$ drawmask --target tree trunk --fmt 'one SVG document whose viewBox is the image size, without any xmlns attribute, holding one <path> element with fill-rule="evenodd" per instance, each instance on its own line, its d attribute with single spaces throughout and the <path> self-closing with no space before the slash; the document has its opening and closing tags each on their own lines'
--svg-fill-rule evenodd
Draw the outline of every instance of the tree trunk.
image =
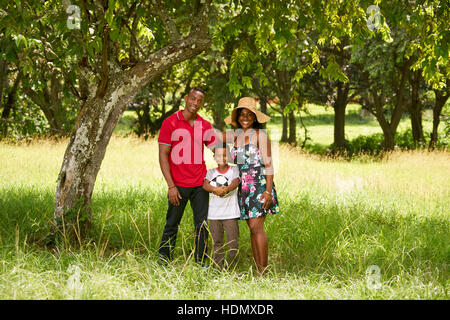
<svg viewBox="0 0 450 320">
<path fill-rule="evenodd" d="M 422 114 L 420 110 L 416 107 L 411 107 L 409 110 L 411 119 L 411 123 L 413 139 L 416 146 L 425 142 L 425 141 L 422 124 Z"/>
<path fill-rule="evenodd" d="M 375 114 L 376 118 L 382 129 L 384 137 L 383 145 L 382 146 L 383 150 L 393 150 L 395 146 L 395 129 L 393 129 L 391 124 L 387 121 L 384 115 L 383 104 L 384 106 L 383 100 L 381 96 L 377 94 L 376 89 L 372 89 L 372 93 L 375 107 Z M 398 116 L 399 113 L 393 113 Z"/>
<path fill-rule="evenodd" d="M 289 71 L 283 70 L 275 70 L 276 78 L 277 79 L 276 84 L 277 92 L 279 97 L 280 105 L 280 110 L 282 113 L 282 131 L 281 142 L 289 142 L 288 135 L 288 117 L 284 112 L 286 108 L 289 104 L 291 99 L 291 80 L 290 76 Z"/>
<path fill-rule="evenodd" d="M 443 94 L 440 90 L 434 89 L 435 95 L 435 102 L 433 110 L 433 127 L 431 135 L 429 147 L 431 148 L 435 148 L 437 143 L 438 137 L 438 128 L 440 121 L 440 116 L 444 105 L 449 97 L 449 94 Z"/>
<path fill-rule="evenodd" d="M 405 92 L 405 88 L 410 65 L 411 65 L 413 60 L 409 58 L 402 66 L 400 70 L 401 72 L 399 82 L 395 81 L 394 77 L 392 82 L 395 92 L 394 109 L 389 123 L 385 117 L 383 107 L 385 103 L 383 96 L 378 94 L 376 89 L 372 89 L 371 91 L 375 107 L 375 116 L 383 131 L 384 136 L 383 149 L 386 150 L 393 150 L 395 146 L 395 135 L 403 113 L 404 112 Z"/>
<path fill-rule="evenodd" d="M 348 100 L 349 84 L 345 83 L 338 82 L 337 87 L 337 98 L 333 106 L 335 115 L 334 120 L 334 141 L 333 145 L 335 150 L 341 150 L 345 149 L 345 116 L 346 108 Z"/>
<path fill-rule="evenodd" d="M 0 124 L 0 139 L 7 136 L 8 130 L 8 121 L 11 112 L 14 107 L 14 106 L 16 99 L 16 94 L 18 87 L 19 84 L 21 80 L 21 75 L 20 70 L 17 74 L 16 78 L 12 87 L 10 91 L 9 92 L 7 99 L 3 107 L 3 110 L 1 115 Z"/>
<path fill-rule="evenodd" d="M 421 82 L 421 78 L 420 71 L 412 72 L 411 71 L 409 79 L 411 87 L 411 100 L 409 104 L 407 104 L 410 115 L 412 132 L 415 145 L 417 145 L 425 142 L 422 123 L 422 113 L 420 100 L 419 95 L 419 91 Z"/>
<path fill-rule="evenodd" d="M 383 150 L 393 150 L 395 146 L 395 133 L 392 132 L 389 125 L 381 125 L 381 127 L 383 131 L 384 139 L 382 147 Z"/>
<path fill-rule="evenodd" d="M 224 117 L 225 107 L 225 103 L 222 99 L 218 99 L 214 105 L 213 116 L 214 124 L 214 128 L 219 130 L 222 131 L 224 130 L 224 125 L 225 125 L 224 121 L 225 115 Z"/>
<path fill-rule="evenodd" d="M 149 134 L 151 126 L 150 111 L 150 103 L 147 101 L 145 105 L 140 109 L 136 110 L 136 112 L 138 116 L 138 124 L 137 135 L 140 137 L 145 134 Z"/>
<path fill-rule="evenodd" d="M 292 109 L 289 113 L 289 132 L 288 143 L 295 146 L 297 144 L 296 137 L 296 120 L 295 115 L 293 110 Z"/>
<path fill-rule="evenodd" d="M 260 95 L 260 111 L 266 114 L 268 113 L 267 110 L 267 104 L 266 97 L 261 97 Z"/>
<path fill-rule="evenodd" d="M 283 112 L 282 115 L 282 133 L 280 142 L 287 142 L 288 140 L 288 118 Z"/>
<path fill-rule="evenodd" d="M 126 108 L 140 90 L 157 76 L 175 64 L 195 56 L 210 46 L 210 40 L 206 33 L 206 25 L 202 25 L 200 30 L 193 27 L 189 36 L 177 40 L 149 56 L 146 61 L 140 62 L 131 69 L 111 74 L 107 80 L 107 84 L 103 92 L 98 90 L 96 96 L 88 99 L 81 110 L 68 144 L 58 178 L 55 197 L 56 201 L 54 215 L 55 231 L 61 231 L 61 227 L 80 238 L 89 226 L 91 219 L 90 203 L 95 181 L 113 130 Z"/>
</svg>

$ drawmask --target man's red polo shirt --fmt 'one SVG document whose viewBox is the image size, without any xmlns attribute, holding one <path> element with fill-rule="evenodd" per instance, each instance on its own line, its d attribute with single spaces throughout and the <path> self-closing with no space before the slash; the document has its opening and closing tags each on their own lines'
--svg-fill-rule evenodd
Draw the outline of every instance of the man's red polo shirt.
<svg viewBox="0 0 450 320">
<path fill-rule="evenodd" d="M 203 144 L 210 148 L 214 146 L 217 138 L 210 122 L 209 122 L 198 115 L 192 126 L 184 118 L 181 110 L 165 119 L 161 127 L 157 143 L 171 146 L 169 157 L 169 161 L 171 174 L 176 186 L 187 187 L 195 187 L 202 186 L 206 172 L 206 167 L 203 154 Z"/>
</svg>

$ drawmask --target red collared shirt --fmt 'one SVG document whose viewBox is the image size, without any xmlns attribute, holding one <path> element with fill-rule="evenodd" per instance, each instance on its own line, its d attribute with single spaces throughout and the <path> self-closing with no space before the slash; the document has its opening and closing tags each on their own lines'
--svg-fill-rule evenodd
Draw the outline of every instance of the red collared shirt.
<svg viewBox="0 0 450 320">
<path fill-rule="evenodd" d="M 170 146 L 169 161 L 171 174 L 176 186 L 187 187 L 195 187 L 202 186 L 206 172 L 206 166 L 204 161 L 203 146 L 205 145 L 209 148 L 213 147 L 217 140 L 212 124 L 198 115 L 192 126 L 184 117 L 181 110 L 165 119 L 159 132 L 158 143 Z"/>
</svg>

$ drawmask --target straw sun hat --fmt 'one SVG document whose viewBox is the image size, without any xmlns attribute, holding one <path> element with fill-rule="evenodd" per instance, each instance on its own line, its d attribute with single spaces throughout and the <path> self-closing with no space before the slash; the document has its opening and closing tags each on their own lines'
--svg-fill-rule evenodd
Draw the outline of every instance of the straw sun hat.
<svg viewBox="0 0 450 320">
<path fill-rule="evenodd" d="M 231 115 L 224 119 L 225 123 L 228 124 L 232 124 L 233 126 L 238 127 L 236 116 L 237 110 L 243 108 L 245 108 L 253 112 L 256 116 L 257 121 L 260 123 L 264 123 L 270 120 L 271 118 L 267 115 L 257 110 L 256 103 L 256 99 L 249 97 L 244 97 L 239 100 L 238 105 L 237 107 L 233 109 Z"/>
</svg>

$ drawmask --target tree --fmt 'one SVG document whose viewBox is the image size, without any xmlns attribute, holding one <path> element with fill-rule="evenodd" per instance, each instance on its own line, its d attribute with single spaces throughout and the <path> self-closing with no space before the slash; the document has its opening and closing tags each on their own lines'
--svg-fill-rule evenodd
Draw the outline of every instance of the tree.
<svg viewBox="0 0 450 320">
<path fill-rule="evenodd" d="M 446 86 L 442 89 L 433 89 L 435 96 L 435 101 L 433 109 L 433 127 L 430 139 L 429 148 L 435 148 L 438 140 L 438 128 L 440 121 L 440 116 L 443 108 L 450 95 L 450 79 L 447 78 Z"/>
<path fill-rule="evenodd" d="M 411 65 L 415 62 L 411 57 L 406 57 L 405 41 L 402 41 L 403 32 L 394 33 L 395 42 L 387 43 L 380 39 L 374 39 L 366 43 L 361 51 L 354 50 L 354 62 L 360 69 L 369 94 L 363 94 L 363 97 L 371 97 L 365 102 L 365 107 L 374 114 L 383 131 L 384 137 L 383 148 L 387 150 L 393 149 L 395 145 L 395 134 L 405 109 L 406 88 Z"/>
<path fill-rule="evenodd" d="M 382 33 L 369 42 L 356 46 L 354 52 L 356 56 L 354 61 L 359 67 L 363 74 L 369 94 L 361 92 L 361 96 L 365 102 L 367 108 L 371 108 L 384 132 L 384 149 L 392 149 L 395 145 L 394 140 L 396 129 L 403 113 L 407 108 L 410 112 L 413 135 L 416 142 L 424 141 L 421 116 L 421 95 L 420 90 L 423 85 L 422 79 L 435 89 L 443 89 L 446 85 L 449 56 L 448 45 L 448 32 L 445 21 L 449 14 L 446 1 L 409 1 L 394 3 L 382 0 L 379 4 L 383 20 L 382 25 L 389 24 L 392 30 L 391 35 L 386 36 Z M 390 115 L 390 121 L 385 117 Z"/>
<path fill-rule="evenodd" d="M 293 1 L 269 1 L 251 2 L 242 4 L 241 12 L 249 12 L 245 17 L 246 21 L 237 20 L 229 23 L 237 29 L 246 29 L 252 45 L 242 45 L 233 55 L 234 61 L 239 61 L 231 66 L 232 70 L 229 83 L 230 88 L 236 95 L 245 88 L 251 88 L 252 84 L 248 77 L 249 70 L 254 71 L 253 76 L 258 78 L 263 83 L 272 79 L 271 86 L 276 92 L 281 106 L 279 110 L 283 120 L 282 141 L 288 141 L 295 142 L 295 121 L 294 111 L 302 105 L 303 97 L 297 88 L 303 77 L 309 73 L 315 68 L 324 76 L 330 79 L 340 80 L 339 89 L 339 105 L 344 105 L 342 96 L 348 95 L 347 78 L 343 69 L 345 65 L 340 66 L 336 61 L 340 57 L 336 55 L 323 66 L 320 60 L 321 48 L 329 48 L 333 46 L 339 50 L 347 45 L 339 39 L 351 39 L 355 41 L 367 38 L 370 33 L 366 27 L 366 16 L 360 1 Z M 340 145 L 345 135 L 340 130 L 337 137 Z M 341 109 L 345 112 L 345 108 L 339 108 L 339 115 L 342 114 Z M 337 121 L 342 122 L 343 117 L 337 117 Z M 264 64 L 265 59 L 270 62 Z M 343 125 L 337 127 L 341 130 Z M 252 64 L 257 66 L 252 69 Z"/>
<path fill-rule="evenodd" d="M 83 17 L 80 30 L 73 29 L 64 33 L 71 33 L 73 50 L 77 50 L 80 62 L 87 74 L 88 97 L 82 107 L 69 141 L 58 178 L 55 197 L 56 201 L 54 217 L 57 226 L 65 225 L 72 226 L 74 231 L 81 225 L 81 231 L 85 231 L 90 222 L 91 213 L 90 204 L 95 181 L 113 130 L 125 109 L 141 89 L 162 73 L 174 65 L 195 56 L 209 47 L 210 41 L 207 31 L 209 12 L 211 1 L 196 1 L 192 3 L 176 1 L 166 4 L 156 0 L 147 6 L 136 2 L 110 0 L 110 1 L 82 2 Z M 147 24 L 155 27 L 150 30 Z"/>
<path fill-rule="evenodd" d="M 174 66 L 162 74 L 157 77 L 150 83 L 137 95 L 129 108 L 135 111 L 138 117 L 136 132 L 139 136 L 144 135 L 147 139 L 148 135 L 155 136 L 161 126 L 163 121 L 172 114 L 179 110 L 183 99 L 188 93 L 193 86 L 192 84 L 199 81 L 197 75 L 199 71 L 198 65 L 199 61 L 195 58 L 194 61 L 184 62 Z"/>
</svg>

